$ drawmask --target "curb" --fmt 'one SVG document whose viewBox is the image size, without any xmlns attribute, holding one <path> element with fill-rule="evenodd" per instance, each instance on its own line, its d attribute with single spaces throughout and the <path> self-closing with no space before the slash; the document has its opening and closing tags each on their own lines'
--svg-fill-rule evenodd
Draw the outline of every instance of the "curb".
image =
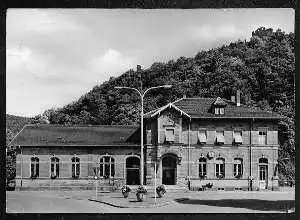
<svg viewBox="0 0 300 220">
<path fill-rule="evenodd" d="M 168 205 L 172 203 L 176 203 L 176 201 L 172 200 L 162 203 L 150 205 L 131 206 L 124 206 L 118 205 L 111 203 L 89 198 L 91 199 L 87 199 L 90 201 L 102 203 L 108 205 L 119 208 L 152 208 L 164 206 Z M 177 199 L 177 201 L 187 200 L 189 198 L 179 198 L 181 199 Z"/>
</svg>

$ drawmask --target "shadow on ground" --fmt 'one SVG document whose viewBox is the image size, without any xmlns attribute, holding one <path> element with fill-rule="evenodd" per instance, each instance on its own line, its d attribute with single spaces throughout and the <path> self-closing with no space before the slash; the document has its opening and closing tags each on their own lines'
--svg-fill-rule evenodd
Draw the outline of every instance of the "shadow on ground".
<svg viewBox="0 0 300 220">
<path fill-rule="evenodd" d="M 267 200 L 247 199 L 234 199 L 208 200 L 191 199 L 185 198 L 187 199 L 175 199 L 175 201 L 182 204 L 201 205 L 215 206 L 224 207 L 243 208 L 255 210 L 266 211 L 286 211 L 291 208 L 295 207 L 295 201 L 293 200 L 285 200 L 271 201 Z"/>
</svg>

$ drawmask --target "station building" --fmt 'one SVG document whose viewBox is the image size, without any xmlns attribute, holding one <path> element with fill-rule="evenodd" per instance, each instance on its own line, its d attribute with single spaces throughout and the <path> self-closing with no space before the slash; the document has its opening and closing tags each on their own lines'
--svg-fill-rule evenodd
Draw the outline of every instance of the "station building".
<svg viewBox="0 0 300 220">
<path fill-rule="evenodd" d="M 248 107 L 240 103 L 240 95 L 238 91 L 236 96 L 232 96 L 230 100 L 219 98 L 182 98 L 145 114 L 144 121 L 144 185 L 154 185 L 154 177 L 156 172 L 156 184 L 199 190 L 210 188 L 214 190 L 278 190 L 277 164 L 279 143 L 278 138 L 278 123 L 280 116 L 274 113 Z M 18 149 L 16 164 L 16 178 L 17 188 L 26 188 L 47 189 L 52 188 L 91 189 L 95 188 L 95 184 L 99 187 L 109 187 L 118 188 L 123 185 L 140 185 L 140 126 L 124 126 L 102 125 L 97 126 L 81 125 L 62 125 L 36 124 L 25 126 L 11 142 L 10 146 Z"/>
</svg>

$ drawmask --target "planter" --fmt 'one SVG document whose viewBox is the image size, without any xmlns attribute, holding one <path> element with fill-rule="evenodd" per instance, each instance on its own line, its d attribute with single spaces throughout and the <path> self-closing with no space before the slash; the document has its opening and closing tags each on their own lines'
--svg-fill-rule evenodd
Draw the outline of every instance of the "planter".
<svg viewBox="0 0 300 220">
<path fill-rule="evenodd" d="M 129 192 L 122 192 L 124 198 L 128 198 L 129 194 Z"/>
<path fill-rule="evenodd" d="M 146 195 L 143 193 L 137 193 L 136 196 L 137 196 L 137 200 L 140 202 L 141 202 L 145 199 Z"/>
<path fill-rule="evenodd" d="M 165 195 L 165 192 L 161 191 L 157 191 L 158 197 L 161 198 Z"/>
</svg>

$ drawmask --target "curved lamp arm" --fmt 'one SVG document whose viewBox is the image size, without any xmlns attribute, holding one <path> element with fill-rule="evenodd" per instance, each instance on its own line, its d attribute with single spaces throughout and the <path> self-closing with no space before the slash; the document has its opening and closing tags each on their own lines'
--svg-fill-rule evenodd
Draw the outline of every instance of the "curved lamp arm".
<svg viewBox="0 0 300 220">
<path fill-rule="evenodd" d="M 121 87 L 117 86 L 117 87 L 114 88 L 117 89 L 128 89 L 133 90 L 137 92 L 138 92 L 141 97 L 143 96 L 139 90 L 135 88 L 129 87 Z"/>
</svg>

